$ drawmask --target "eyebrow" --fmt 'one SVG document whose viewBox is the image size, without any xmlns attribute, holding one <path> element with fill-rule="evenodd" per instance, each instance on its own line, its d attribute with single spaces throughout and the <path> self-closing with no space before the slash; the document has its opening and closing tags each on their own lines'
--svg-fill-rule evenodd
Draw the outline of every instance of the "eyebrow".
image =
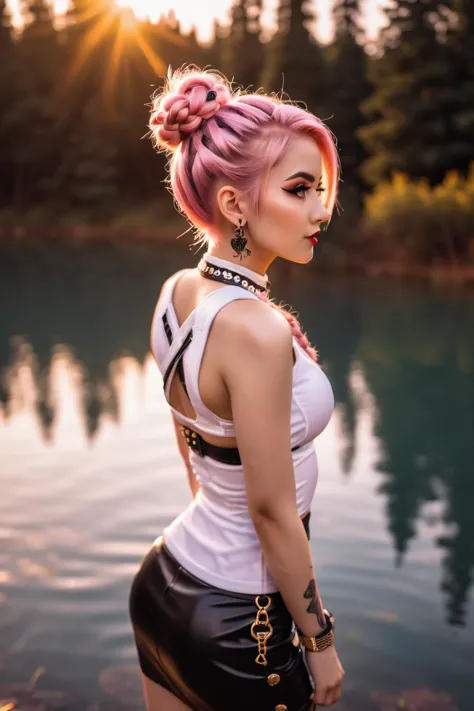
<svg viewBox="0 0 474 711">
<path fill-rule="evenodd" d="M 284 180 L 286 180 L 295 179 L 293 178 L 301 177 L 311 182 L 315 182 L 315 177 L 311 174 L 307 172 L 303 171 L 298 171 Z"/>
</svg>

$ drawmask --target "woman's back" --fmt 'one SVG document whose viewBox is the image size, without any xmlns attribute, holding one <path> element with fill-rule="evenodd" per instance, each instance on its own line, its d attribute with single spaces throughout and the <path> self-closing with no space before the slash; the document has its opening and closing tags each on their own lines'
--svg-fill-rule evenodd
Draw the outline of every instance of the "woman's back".
<svg viewBox="0 0 474 711">
<path fill-rule="evenodd" d="M 156 306 L 152 327 L 151 338 L 152 351 L 163 376 L 166 369 L 162 365 L 168 363 L 173 340 L 175 349 L 180 349 L 176 342 L 182 343 L 191 325 L 198 312 L 206 308 L 202 305 L 212 293 L 226 288 L 202 278 L 196 269 L 183 269 L 172 275 L 165 283 Z M 250 294 L 240 289 L 232 307 L 224 312 L 221 304 L 221 310 L 214 315 L 202 343 L 202 351 L 198 356 L 199 363 L 197 389 L 203 407 L 215 414 L 225 423 L 232 419 L 229 395 L 220 375 L 220 368 L 222 357 L 222 341 L 218 330 L 225 319 L 232 318 L 236 307 L 245 307 L 244 300 L 253 298 Z M 168 401 L 176 418 L 186 424 L 196 421 L 197 414 L 181 381 L 178 365 L 168 386 Z M 203 423 L 206 440 L 220 446 L 236 447 L 237 443 L 234 435 L 225 436 L 223 431 L 216 434 Z M 196 351 L 196 340 L 192 350 Z M 188 356 L 184 355 L 184 361 L 188 360 Z"/>
</svg>

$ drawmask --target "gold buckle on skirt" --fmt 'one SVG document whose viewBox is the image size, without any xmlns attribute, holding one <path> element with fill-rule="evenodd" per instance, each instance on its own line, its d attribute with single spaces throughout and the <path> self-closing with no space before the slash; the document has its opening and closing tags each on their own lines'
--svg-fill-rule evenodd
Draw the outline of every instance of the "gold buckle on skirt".
<svg viewBox="0 0 474 711">
<path fill-rule="evenodd" d="M 266 643 L 273 633 L 273 629 L 270 623 L 267 610 L 271 604 L 271 598 L 267 595 L 257 595 L 255 601 L 258 608 L 256 618 L 251 627 L 251 634 L 253 638 L 257 640 L 258 646 L 258 653 L 255 660 L 257 664 L 267 665 L 266 652 Z M 267 603 L 263 606 L 258 599 L 261 597 L 267 598 Z M 259 627 L 264 629 L 257 630 Z"/>
</svg>

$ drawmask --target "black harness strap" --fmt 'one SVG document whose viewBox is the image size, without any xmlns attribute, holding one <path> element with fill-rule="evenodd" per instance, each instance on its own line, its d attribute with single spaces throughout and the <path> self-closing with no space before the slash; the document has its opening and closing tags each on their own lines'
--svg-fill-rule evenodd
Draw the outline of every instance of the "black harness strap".
<svg viewBox="0 0 474 711">
<path fill-rule="evenodd" d="M 168 366 L 163 379 L 163 386 L 166 393 L 166 389 L 168 380 L 176 364 L 177 366 L 179 377 L 188 398 L 189 396 L 185 382 L 184 377 L 183 365 L 181 360 L 186 349 L 192 340 L 193 336 L 193 331 L 191 329 L 177 352 Z"/>
<path fill-rule="evenodd" d="M 171 328 L 170 328 L 167 316 L 167 312 L 165 311 L 162 317 L 162 319 L 163 325 L 168 342 L 169 345 L 171 345 L 173 338 Z"/>
<path fill-rule="evenodd" d="M 238 448 L 234 447 L 223 447 L 209 443 L 204 439 L 200 433 L 188 426 L 181 425 L 181 430 L 189 448 L 197 452 L 201 457 L 208 456 L 219 461 L 228 464 L 239 465 L 242 463 Z M 291 452 L 299 449 L 301 445 L 296 445 L 292 447 Z"/>
<path fill-rule="evenodd" d="M 178 352 L 170 364 L 171 367 L 176 361 L 176 356 L 180 353 L 177 369 L 178 369 L 178 376 L 184 389 L 184 391 L 189 399 L 189 395 L 184 376 L 184 372 L 183 363 L 181 359 L 185 350 L 181 351 L 182 345 Z M 168 344 L 171 345 L 173 341 L 173 335 L 170 326 L 168 322 L 168 318 L 165 311 L 162 317 L 163 325 L 164 330 L 165 328 L 166 337 L 168 340 Z M 166 372 L 165 377 L 164 387 L 166 388 L 166 384 L 168 370 L 170 370 L 169 366 Z M 191 338 L 186 345 L 190 344 L 192 337 Z"/>
</svg>

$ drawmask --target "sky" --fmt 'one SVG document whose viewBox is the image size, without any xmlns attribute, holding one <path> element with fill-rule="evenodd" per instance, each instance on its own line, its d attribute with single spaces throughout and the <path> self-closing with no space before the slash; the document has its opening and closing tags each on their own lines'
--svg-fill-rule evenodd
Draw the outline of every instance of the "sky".
<svg viewBox="0 0 474 711">
<path fill-rule="evenodd" d="M 228 20 L 230 7 L 233 0 L 181 0 L 114 0 L 120 5 L 126 7 L 130 6 L 138 17 L 142 18 L 149 17 L 153 22 L 163 13 L 167 13 L 170 9 L 174 10 L 184 32 L 190 30 L 192 26 L 196 26 L 199 38 L 203 41 L 209 40 L 211 36 L 213 19 L 218 18 L 224 25 Z M 384 19 L 381 8 L 387 5 L 390 0 L 362 0 L 362 7 L 369 39 L 374 39 Z M 331 12 L 332 0 L 313 0 L 307 4 L 317 9 L 318 21 L 314 29 L 320 41 L 325 42 L 330 41 L 332 29 L 330 16 Z M 267 32 L 271 33 L 274 28 L 274 12 L 279 0 L 265 0 L 262 18 L 262 23 Z M 12 13 L 12 21 L 15 26 L 21 26 L 21 18 L 19 12 L 20 0 L 6 0 Z M 67 8 L 69 0 L 51 0 L 58 15 L 63 14 Z"/>
</svg>

